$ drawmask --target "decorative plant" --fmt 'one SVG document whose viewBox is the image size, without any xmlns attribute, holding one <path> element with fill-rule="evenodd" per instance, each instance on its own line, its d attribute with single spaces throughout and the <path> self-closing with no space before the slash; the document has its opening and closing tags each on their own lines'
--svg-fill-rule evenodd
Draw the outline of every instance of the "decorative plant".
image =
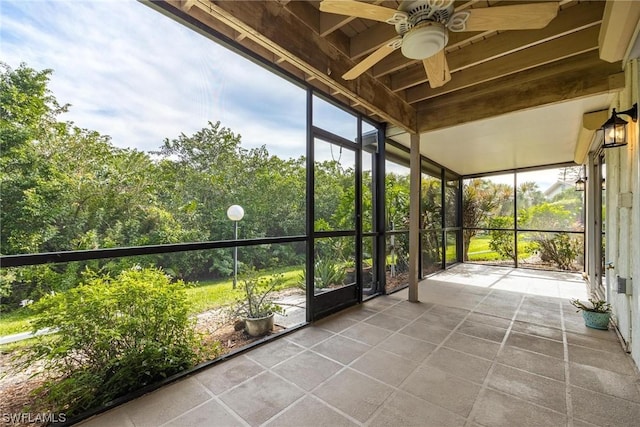
<svg viewBox="0 0 640 427">
<path fill-rule="evenodd" d="M 552 261 L 561 269 L 566 270 L 570 270 L 573 263 L 576 258 L 580 253 L 581 249 L 581 245 L 578 239 L 571 238 L 568 233 L 559 233 L 551 238 L 541 236 L 535 239 L 536 247 L 543 261 Z"/>
<path fill-rule="evenodd" d="M 588 301 L 592 305 L 589 306 L 582 302 L 578 299 L 573 299 L 569 302 L 579 310 L 576 311 L 584 311 L 600 313 L 611 313 L 611 305 L 603 300 L 599 300 L 590 298 Z"/>
<path fill-rule="evenodd" d="M 87 281 L 76 288 L 45 297 L 31 306 L 37 316 L 32 324 L 34 331 L 46 328 L 56 328 L 58 333 L 40 337 L 34 345 L 25 351 L 24 367 L 28 368 L 38 361 L 44 362 L 44 382 L 42 388 L 46 402 L 56 409 L 63 410 L 70 416 L 104 404 L 116 398 L 146 385 L 154 383 L 193 366 L 197 361 L 197 337 L 193 328 L 193 319 L 189 317 L 189 306 L 185 291 L 185 284 L 181 281 L 172 281 L 162 270 L 153 268 L 135 268 L 121 272 L 116 278 L 87 273 Z"/>
<path fill-rule="evenodd" d="M 283 313 L 284 311 L 282 307 L 274 302 L 275 296 L 275 292 L 284 281 L 284 277 L 281 273 L 275 275 L 265 276 L 257 278 L 252 276 L 243 280 L 242 295 L 235 307 L 235 315 L 248 318 L 260 318 L 268 316 L 274 313 Z"/>
</svg>

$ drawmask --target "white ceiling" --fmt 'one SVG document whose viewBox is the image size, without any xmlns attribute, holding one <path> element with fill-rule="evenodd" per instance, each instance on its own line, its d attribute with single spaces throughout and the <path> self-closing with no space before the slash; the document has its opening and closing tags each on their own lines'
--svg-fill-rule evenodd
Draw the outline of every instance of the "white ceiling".
<svg viewBox="0 0 640 427">
<path fill-rule="evenodd" d="M 507 114 L 489 119 L 471 122 L 453 127 L 432 131 L 421 134 L 421 154 L 447 168 L 462 175 L 476 174 L 520 168 L 539 166 L 573 161 L 575 149 L 584 113 L 608 108 L 613 95 L 608 94 L 594 96 Z M 407 147 L 411 146 L 409 134 L 396 128 L 390 128 L 386 136 Z"/>
</svg>

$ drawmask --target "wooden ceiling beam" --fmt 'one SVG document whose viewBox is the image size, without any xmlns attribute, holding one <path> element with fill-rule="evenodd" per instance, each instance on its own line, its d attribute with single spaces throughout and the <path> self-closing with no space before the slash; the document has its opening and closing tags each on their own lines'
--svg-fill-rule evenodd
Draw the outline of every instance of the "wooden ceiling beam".
<svg viewBox="0 0 640 427">
<path fill-rule="evenodd" d="M 636 33 L 640 16 L 640 2 L 636 1 L 613 1 L 611 0 L 606 2 L 604 18 L 599 37 L 600 51 L 600 57 L 604 60 L 611 62 L 622 60 L 625 56 L 630 45 L 633 41 L 633 37 Z"/>
<path fill-rule="evenodd" d="M 452 54 L 447 57 L 452 75 L 452 80 L 443 87 L 433 89 L 425 85 L 411 87 L 417 82 L 423 82 L 427 80 L 423 70 L 413 70 L 392 76 L 392 89 L 410 88 L 406 92 L 406 98 L 409 103 L 413 103 L 445 94 L 454 91 L 540 66 L 597 49 L 597 40 L 599 29 L 596 25 L 557 39 L 492 60 L 470 68 L 464 66 L 465 56 Z M 464 70 L 453 72 L 462 68 Z"/>
<path fill-rule="evenodd" d="M 350 55 L 351 59 L 356 59 L 369 54 L 393 38 L 397 36 L 394 26 L 384 23 L 378 23 L 351 38 L 350 43 Z"/>
<path fill-rule="evenodd" d="M 553 38 L 560 37 L 572 31 L 576 31 L 601 22 L 604 8 L 604 2 L 589 2 L 579 4 L 559 11 L 557 17 L 545 28 L 538 30 L 504 32 L 492 37 L 484 38 L 493 32 L 479 32 L 461 33 L 449 32 L 449 41 L 445 50 L 450 54 L 465 55 L 464 66 L 468 67 L 509 53 L 515 50 L 524 48 L 547 41 Z M 397 71 L 412 64 L 417 64 L 416 69 L 420 69 L 420 63 L 406 58 L 399 54 L 387 57 L 373 68 L 373 75 L 377 77 Z M 452 72 L 460 69 L 452 68 L 451 60 L 448 61 Z M 354 38 L 351 43 L 352 56 L 354 52 Z M 394 90 L 401 90 L 407 87 L 394 88 Z M 416 80 L 416 84 L 420 84 L 421 80 Z M 481 49 L 475 45 L 480 43 Z M 469 45 L 458 49 L 456 49 L 464 45 Z M 368 50 L 373 47 L 367 46 Z"/>
<path fill-rule="evenodd" d="M 386 121 L 412 132 L 416 131 L 416 118 L 415 109 L 377 80 L 366 73 L 354 81 L 343 81 L 340 76 L 353 67 L 354 63 L 344 53 L 325 38 L 310 30 L 306 24 L 289 10 L 296 2 L 289 3 L 286 8 L 277 2 L 233 1 L 216 1 L 198 0 L 188 13 L 207 26 L 213 21 L 218 21 L 234 30 L 248 35 L 245 40 L 251 40 L 271 53 L 266 57 L 270 62 L 275 54 L 277 58 L 283 58 L 306 75 L 311 76 L 329 88 L 345 95 L 350 101 L 357 102 Z M 167 0 L 165 3 L 180 11 L 181 0 Z"/>
<path fill-rule="evenodd" d="M 418 109 L 418 130 L 422 132 L 449 127 L 508 113 L 589 96 L 619 91 L 625 86 L 624 73 L 620 72 L 620 63 L 609 63 L 599 60 L 597 50 L 587 53 L 516 74 L 422 102 Z"/>
</svg>

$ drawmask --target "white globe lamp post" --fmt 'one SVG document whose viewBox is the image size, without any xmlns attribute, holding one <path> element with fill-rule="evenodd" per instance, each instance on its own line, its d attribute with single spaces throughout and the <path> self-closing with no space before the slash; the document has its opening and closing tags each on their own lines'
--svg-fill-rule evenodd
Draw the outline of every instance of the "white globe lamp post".
<svg viewBox="0 0 640 427">
<path fill-rule="evenodd" d="M 244 216 L 244 210 L 241 206 L 237 205 L 231 205 L 227 210 L 227 215 L 230 220 L 234 222 L 234 240 L 238 240 L 238 223 Z M 237 246 L 234 246 L 234 268 L 233 285 L 233 289 L 235 289 L 237 285 L 237 269 L 238 261 L 237 250 Z"/>
</svg>

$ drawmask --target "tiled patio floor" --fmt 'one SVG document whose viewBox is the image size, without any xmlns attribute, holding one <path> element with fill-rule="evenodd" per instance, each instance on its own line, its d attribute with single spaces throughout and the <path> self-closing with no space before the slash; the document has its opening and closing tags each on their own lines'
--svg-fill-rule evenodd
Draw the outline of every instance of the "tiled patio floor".
<svg viewBox="0 0 640 427">
<path fill-rule="evenodd" d="M 121 406 L 85 422 L 83 426 L 241 426 L 252 425 L 279 426 L 537 426 L 640 426 L 640 380 L 629 356 L 623 352 L 614 332 L 587 329 L 567 298 L 587 296 L 580 276 L 477 266 L 464 264 L 420 283 L 420 303 L 406 302 L 406 290 L 386 297 L 380 297 L 305 328 Z"/>
</svg>

